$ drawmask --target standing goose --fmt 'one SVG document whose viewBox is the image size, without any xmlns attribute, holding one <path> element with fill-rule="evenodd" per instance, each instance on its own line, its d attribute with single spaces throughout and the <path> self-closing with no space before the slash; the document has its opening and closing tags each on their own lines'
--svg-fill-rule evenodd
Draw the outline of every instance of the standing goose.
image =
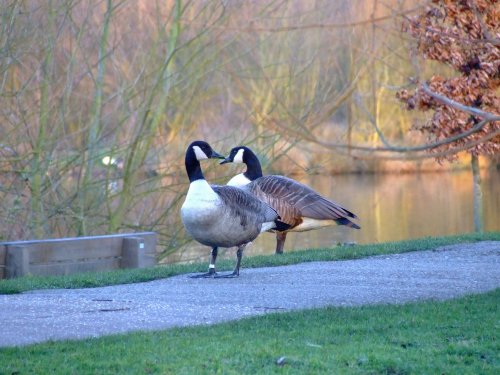
<svg viewBox="0 0 500 375">
<path fill-rule="evenodd" d="M 232 277 L 239 276 L 239 269 L 244 248 L 246 244 L 252 241 L 262 232 L 277 227 L 275 222 L 279 217 L 275 210 L 249 193 L 236 187 L 209 185 L 203 175 L 200 164 L 200 160 L 212 158 L 225 159 L 221 155 L 214 151 L 209 144 L 203 141 L 195 141 L 188 146 L 185 157 L 185 165 L 190 183 L 186 198 L 181 209 L 181 217 L 183 224 L 187 231 L 194 239 L 203 244 L 212 247 L 211 260 L 208 272 L 194 277 Z M 215 269 L 218 247 L 232 247 L 237 245 L 237 262 L 233 274 L 218 276 Z"/>
<path fill-rule="evenodd" d="M 332 201 L 323 197 L 315 191 L 307 186 L 285 176 L 275 175 L 263 176 L 260 162 L 252 150 L 244 146 L 240 146 L 232 149 L 228 157 L 220 163 L 244 163 L 247 167 L 246 171 L 233 177 L 226 185 L 237 186 L 249 192 L 270 205 L 278 212 L 281 221 L 290 227 L 283 230 L 276 228 L 276 236 L 277 240 L 276 253 L 282 253 L 287 233 L 291 231 L 307 231 L 334 224 L 346 226 L 357 229 L 361 228 L 348 218 L 357 218 L 356 215 Z"/>
</svg>

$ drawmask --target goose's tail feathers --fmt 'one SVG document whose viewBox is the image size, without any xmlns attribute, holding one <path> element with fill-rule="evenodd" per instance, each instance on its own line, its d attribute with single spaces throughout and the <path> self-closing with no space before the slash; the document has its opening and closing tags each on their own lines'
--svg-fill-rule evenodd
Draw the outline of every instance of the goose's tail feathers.
<svg viewBox="0 0 500 375">
<path fill-rule="evenodd" d="M 360 229 L 362 228 L 358 225 L 352 222 L 348 219 L 344 217 L 341 218 L 333 220 L 338 224 L 336 225 L 344 225 L 354 229 Z"/>
</svg>

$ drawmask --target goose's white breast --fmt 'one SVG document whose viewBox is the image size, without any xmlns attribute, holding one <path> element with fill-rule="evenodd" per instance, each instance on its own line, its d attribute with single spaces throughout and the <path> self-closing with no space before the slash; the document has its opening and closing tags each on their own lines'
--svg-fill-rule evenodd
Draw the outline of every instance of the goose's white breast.
<svg viewBox="0 0 500 375">
<path fill-rule="evenodd" d="M 245 173 L 240 173 L 242 174 L 239 174 L 230 179 L 227 184 L 229 186 L 233 186 L 237 187 L 244 186 L 250 183 L 251 181 L 243 174 Z"/>
<path fill-rule="evenodd" d="M 181 210 L 183 219 L 189 219 L 190 216 L 197 216 L 209 214 L 216 209 L 220 201 L 219 197 L 205 180 L 196 180 L 191 183 L 185 200 Z"/>
</svg>

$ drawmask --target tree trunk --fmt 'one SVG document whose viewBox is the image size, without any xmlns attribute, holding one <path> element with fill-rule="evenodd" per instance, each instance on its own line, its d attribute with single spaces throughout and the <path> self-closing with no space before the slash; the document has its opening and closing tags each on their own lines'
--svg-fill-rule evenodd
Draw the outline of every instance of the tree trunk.
<svg viewBox="0 0 500 375">
<path fill-rule="evenodd" d="M 484 231 L 483 224 L 483 198 L 481 186 L 481 181 L 478 156 L 471 155 L 471 163 L 473 178 L 473 197 L 474 231 L 480 233 Z"/>
</svg>

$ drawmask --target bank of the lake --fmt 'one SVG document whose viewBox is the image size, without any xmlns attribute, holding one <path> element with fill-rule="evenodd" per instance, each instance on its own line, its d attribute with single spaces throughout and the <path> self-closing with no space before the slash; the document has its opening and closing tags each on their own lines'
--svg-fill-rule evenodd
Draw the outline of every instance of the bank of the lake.
<svg viewBox="0 0 500 375">
<path fill-rule="evenodd" d="M 494 327 L 497 319 L 500 278 L 498 233 L 486 235 L 491 240 L 475 242 L 479 237 L 469 236 L 388 244 L 384 249 L 389 252 L 398 249 L 406 253 L 331 262 L 308 262 L 282 267 L 248 269 L 237 279 L 190 279 L 183 275 L 153 282 L 92 289 L 36 291 L 19 295 L 2 296 L 12 309 L 1 308 L 5 329 L 2 341 L 8 338 L 51 337 L 57 341 L 59 332 L 63 337 L 84 340 L 48 342 L 24 347 L 0 349 L 1 371 L 7 373 L 257 373 L 486 373 L 496 373 L 499 365 Z M 186 319 L 187 325 L 207 324 L 262 314 L 239 321 L 210 326 L 190 327 L 160 330 L 177 319 Z M 417 251 L 440 241 L 457 243 L 428 251 Z M 125 334 L 97 338 L 83 338 L 110 332 L 130 332 Z M 489 293 L 456 298 L 464 294 L 488 292 Z M 154 330 L 150 332 L 130 333 L 138 329 Z M 108 327 L 111 331 L 97 332 Z"/>
</svg>

